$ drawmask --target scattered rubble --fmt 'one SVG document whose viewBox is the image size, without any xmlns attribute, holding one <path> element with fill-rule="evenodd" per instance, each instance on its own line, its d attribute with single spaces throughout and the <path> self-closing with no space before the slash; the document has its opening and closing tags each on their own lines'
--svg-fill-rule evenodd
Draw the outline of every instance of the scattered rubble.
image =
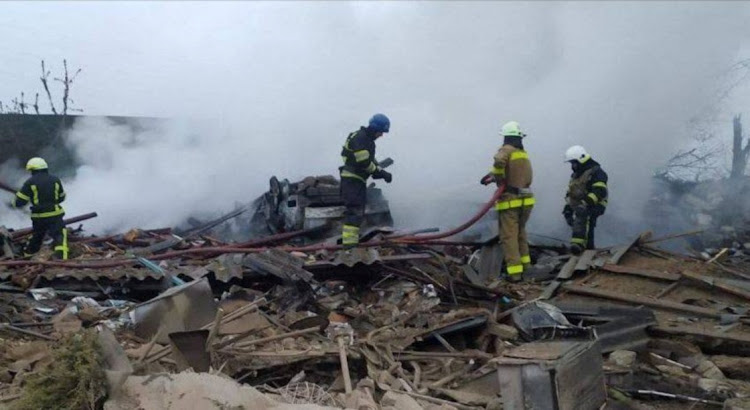
<svg viewBox="0 0 750 410">
<path fill-rule="evenodd" d="M 577 409 L 625 406 L 645 408 L 658 401 L 660 408 L 678 408 L 688 402 L 694 408 L 741 408 L 750 391 L 750 333 L 750 274 L 744 257 L 719 249 L 705 257 L 673 253 L 657 247 L 662 241 L 683 239 L 679 234 L 655 239 L 647 233 L 620 246 L 569 256 L 564 248 L 532 245 L 532 259 L 544 263 L 546 272 L 522 283 L 489 287 L 500 268 L 495 240 L 466 240 L 454 231 L 427 235 L 372 228 L 362 247 L 344 251 L 334 241 L 304 229 L 233 243 L 217 234 L 221 224 L 242 214 L 238 212 L 178 234 L 171 229 L 135 229 L 121 235 L 85 237 L 81 228 L 71 229 L 72 261 L 49 261 L 43 253 L 30 260 L 3 258 L 0 265 L 0 404 L 16 408 L 46 408 L 51 403 L 71 403 L 67 408 L 135 409 L 140 408 L 355 409 Z M 9 252 L 20 238 L 8 231 Z"/>
</svg>

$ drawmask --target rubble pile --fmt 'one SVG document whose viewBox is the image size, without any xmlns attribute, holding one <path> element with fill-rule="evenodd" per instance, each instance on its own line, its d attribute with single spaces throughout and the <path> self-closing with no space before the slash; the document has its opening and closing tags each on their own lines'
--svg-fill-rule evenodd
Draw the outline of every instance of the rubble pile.
<svg viewBox="0 0 750 410">
<path fill-rule="evenodd" d="M 689 245 L 694 249 L 715 248 L 729 248 L 736 252 L 747 252 L 750 248 L 750 208 L 746 199 L 750 189 L 750 185 L 746 179 L 725 179 L 696 182 L 668 179 L 656 179 L 653 194 L 645 209 L 645 215 L 652 227 L 673 230 L 688 226 L 703 231 L 702 235 L 689 238 Z"/>
<path fill-rule="evenodd" d="M 675 236 L 655 239 L 645 234 L 621 246 L 568 255 L 563 248 L 532 246 L 534 268 L 519 285 L 495 281 L 503 259 L 496 238 L 480 242 L 370 230 L 359 248 L 343 250 L 332 239 L 311 245 L 288 245 L 305 234 L 304 229 L 240 243 L 227 243 L 201 228 L 177 236 L 170 229 L 138 230 L 106 237 L 84 237 L 81 230 L 71 229 L 71 261 L 50 261 L 44 253 L 31 260 L 0 260 L 0 407 L 33 408 L 34 399 L 42 406 L 38 380 L 55 380 L 60 373 L 83 372 L 106 384 L 106 396 L 93 382 L 76 386 L 88 401 L 73 394 L 58 399 L 62 408 L 138 409 L 142 408 L 353 409 L 574 409 L 623 408 L 682 408 L 687 402 L 696 408 L 747 408 L 742 402 L 750 395 L 750 317 L 750 274 L 725 251 L 706 259 L 669 253 L 656 245 Z M 83 349 L 93 334 L 97 353 L 82 361 L 70 345 Z M 91 380 L 77 376 L 59 381 Z M 14 232 L 5 239 L 12 244 Z"/>
</svg>

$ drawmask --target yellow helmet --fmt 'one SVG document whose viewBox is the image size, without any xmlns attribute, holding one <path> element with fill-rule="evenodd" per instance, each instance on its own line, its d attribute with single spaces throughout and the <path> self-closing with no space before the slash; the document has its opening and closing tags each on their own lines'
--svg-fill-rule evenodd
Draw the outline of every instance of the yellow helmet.
<svg viewBox="0 0 750 410">
<path fill-rule="evenodd" d="M 510 121 L 502 126 L 501 135 L 502 137 L 508 136 L 525 137 L 526 135 L 521 131 L 519 123 L 515 121 Z"/>
<path fill-rule="evenodd" d="M 29 171 L 42 170 L 48 169 L 48 165 L 44 159 L 39 157 L 36 157 L 29 159 L 26 165 L 26 169 Z"/>
</svg>

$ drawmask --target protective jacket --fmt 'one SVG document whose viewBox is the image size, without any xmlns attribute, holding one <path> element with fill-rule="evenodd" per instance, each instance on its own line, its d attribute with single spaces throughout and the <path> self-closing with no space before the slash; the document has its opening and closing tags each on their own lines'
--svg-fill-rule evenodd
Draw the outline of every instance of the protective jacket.
<svg viewBox="0 0 750 410">
<path fill-rule="evenodd" d="M 31 218 L 36 219 L 63 216 L 65 211 L 60 205 L 65 199 L 65 192 L 59 178 L 50 174 L 45 170 L 42 170 L 33 172 L 31 177 L 24 183 L 22 187 L 16 194 L 13 205 L 19 208 L 24 206 L 29 202 L 31 205 Z"/>
<path fill-rule="evenodd" d="M 526 267 L 530 266 L 531 262 L 525 226 L 530 217 L 535 200 L 530 190 L 530 186 L 532 182 L 532 169 L 528 154 L 524 151 L 521 136 L 506 136 L 504 143 L 495 156 L 493 166 L 490 171 L 498 185 L 505 183 L 505 190 L 496 203 L 495 207 L 498 212 L 499 234 L 504 256 L 506 269 L 509 277 L 520 277 Z"/>
<path fill-rule="evenodd" d="M 375 156 L 376 144 L 375 146 L 374 136 L 369 135 L 366 127 L 361 127 L 360 129 L 349 134 L 343 147 L 341 154 L 344 165 L 340 168 L 341 178 L 352 178 L 366 183 L 367 179 L 379 169 Z"/>
<path fill-rule="evenodd" d="M 499 150 L 494 157 L 494 162 L 490 172 L 495 178 L 498 184 L 505 183 L 506 187 L 505 192 L 496 205 L 496 209 L 500 211 L 507 209 L 533 205 L 535 201 L 530 190 L 533 174 L 531 164 L 528 153 L 524 151 L 519 138 L 506 137 L 505 143 Z"/>
<path fill-rule="evenodd" d="M 590 207 L 600 216 L 605 212 L 608 201 L 608 187 L 607 189 L 608 176 L 598 163 L 592 159 L 588 159 L 572 174 L 566 195 L 566 201 L 569 206 L 574 209 L 583 205 Z"/>
</svg>

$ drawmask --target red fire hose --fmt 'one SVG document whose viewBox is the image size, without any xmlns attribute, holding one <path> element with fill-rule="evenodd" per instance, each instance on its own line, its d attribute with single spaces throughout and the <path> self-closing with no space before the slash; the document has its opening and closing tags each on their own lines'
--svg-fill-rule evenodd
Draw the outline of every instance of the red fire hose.
<svg viewBox="0 0 750 410">
<path fill-rule="evenodd" d="M 495 203 L 504 191 L 505 186 L 500 186 L 486 204 L 469 220 L 463 224 L 451 230 L 441 233 L 419 236 L 409 236 L 391 240 L 384 240 L 361 243 L 358 247 L 393 246 L 415 244 L 437 244 L 441 245 L 454 243 L 438 240 L 455 235 L 467 229 L 478 221 Z M 38 265 L 58 267 L 78 268 L 82 269 L 89 268 L 107 268 L 138 263 L 133 259 L 108 260 L 103 259 L 82 261 L 30 261 L 26 260 L 0 261 L 0 266 L 16 267 Z M 190 249 L 170 252 L 149 257 L 150 260 L 162 260 L 190 254 L 256 253 L 271 249 L 267 247 L 246 247 L 253 242 L 219 247 L 211 247 Z M 297 247 L 285 246 L 275 247 L 278 249 L 290 252 L 296 251 L 307 252 L 322 250 L 336 250 L 343 249 L 343 245 L 331 245 L 323 244 Z M 258 245 L 269 242 L 262 239 L 254 243 Z"/>
<path fill-rule="evenodd" d="M 505 188 L 505 185 L 501 185 L 495 192 L 490 200 L 467 222 L 451 230 L 445 232 L 429 235 L 402 237 L 394 242 L 403 242 L 410 243 L 428 241 L 441 239 L 455 235 L 467 229 L 474 224 L 492 207 L 502 194 Z"/>
</svg>

